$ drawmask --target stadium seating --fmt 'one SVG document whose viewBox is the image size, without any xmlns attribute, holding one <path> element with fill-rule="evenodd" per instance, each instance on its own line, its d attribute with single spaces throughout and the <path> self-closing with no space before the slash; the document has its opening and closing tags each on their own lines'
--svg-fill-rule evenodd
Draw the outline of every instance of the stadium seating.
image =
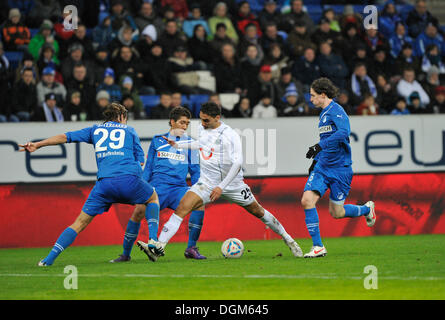
<svg viewBox="0 0 445 320">
<path fill-rule="evenodd" d="M 209 95 L 191 95 L 189 96 L 190 102 L 190 108 L 192 108 L 192 115 L 195 117 L 199 117 L 199 115 L 201 104 L 207 102 L 209 99 Z"/>
<path fill-rule="evenodd" d="M 228 110 L 232 110 L 235 104 L 239 102 L 240 96 L 239 94 L 233 93 L 221 93 L 223 94 L 219 94 L 220 101 L 222 106 L 226 109 Z"/>
<path fill-rule="evenodd" d="M 149 116 L 152 108 L 159 104 L 160 100 L 160 96 L 158 95 L 141 95 L 140 97 L 142 101 L 147 117 Z"/>
<path fill-rule="evenodd" d="M 23 57 L 23 52 L 21 51 L 6 51 L 5 54 L 6 57 L 10 63 L 10 64 L 13 69 L 17 68 L 19 64 Z"/>
</svg>

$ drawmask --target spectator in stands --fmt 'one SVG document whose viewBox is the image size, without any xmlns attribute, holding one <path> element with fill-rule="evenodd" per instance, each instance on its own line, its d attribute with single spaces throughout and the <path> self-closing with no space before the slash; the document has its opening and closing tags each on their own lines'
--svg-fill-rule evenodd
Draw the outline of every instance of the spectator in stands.
<svg viewBox="0 0 445 320">
<path fill-rule="evenodd" d="M 214 59 L 212 48 L 210 44 L 207 40 L 207 35 L 205 27 L 201 24 L 197 24 L 194 28 L 193 32 L 193 36 L 189 39 L 187 43 L 190 53 L 190 56 L 195 60 L 193 61 L 203 63 L 206 65 L 203 65 L 204 69 L 211 69 Z"/>
<path fill-rule="evenodd" d="M 441 56 L 445 56 L 445 45 L 443 37 L 438 33 L 438 29 L 433 23 L 429 23 L 423 32 L 416 38 L 415 43 L 415 55 L 421 58 L 426 54 L 427 48 L 431 45 L 436 45 Z"/>
<path fill-rule="evenodd" d="M 424 73 L 427 73 L 429 69 L 433 66 L 437 67 L 439 71 L 440 74 L 445 75 L 445 66 L 440 55 L 439 49 L 436 44 L 430 44 L 426 49 L 426 51 L 422 59 L 422 61 L 421 68 Z"/>
<path fill-rule="evenodd" d="M 278 97 L 284 97 L 286 91 L 289 86 L 294 86 L 297 92 L 297 95 L 299 102 L 304 102 L 304 96 L 303 87 L 301 83 L 293 77 L 292 72 L 292 68 L 288 66 L 285 67 L 281 69 L 280 77 L 276 80 L 273 81 L 275 82 L 277 89 L 277 93 Z M 279 107 L 279 105 L 277 102 L 277 107 Z"/>
<path fill-rule="evenodd" d="M 319 27 L 315 30 L 311 36 L 312 41 L 320 50 L 321 43 L 328 42 L 334 52 L 339 52 L 341 55 L 341 48 L 339 48 L 339 45 L 341 34 L 340 32 L 333 31 L 330 27 L 330 21 L 323 17 L 320 21 Z"/>
<path fill-rule="evenodd" d="M 262 34 L 262 33 L 260 25 L 256 17 L 251 11 L 249 2 L 244 0 L 245 1 L 240 1 L 238 4 L 238 10 L 236 15 L 234 16 L 235 26 L 240 35 L 240 36 L 246 33 L 245 28 L 249 25 L 253 24 L 256 28 L 256 35 L 261 38 Z"/>
<path fill-rule="evenodd" d="M 93 109 L 92 110 L 91 115 L 88 115 L 88 120 L 102 120 L 103 118 L 103 112 L 110 102 L 112 102 L 109 93 L 105 90 L 101 90 L 97 92 L 96 97 L 96 103 Z"/>
<path fill-rule="evenodd" d="M 422 114 L 427 113 L 427 107 L 429 106 L 423 107 L 422 108 L 421 103 L 419 93 L 416 92 L 412 92 L 408 99 L 408 109 L 411 115 L 412 114 Z"/>
<path fill-rule="evenodd" d="M 304 55 L 305 48 L 316 46 L 312 42 L 310 33 L 308 32 L 304 21 L 299 20 L 295 22 L 291 32 L 289 34 L 287 39 L 289 50 L 291 56 L 297 59 Z"/>
<path fill-rule="evenodd" d="M 111 25 L 111 18 L 110 16 L 106 16 L 102 21 L 100 24 L 95 27 L 94 28 L 92 32 L 93 43 L 94 47 L 103 46 L 107 47 L 112 40 L 113 40 L 116 35 L 113 32 Z"/>
<path fill-rule="evenodd" d="M 366 95 L 369 94 L 376 98 L 377 96 L 377 89 L 373 80 L 368 76 L 367 71 L 367 66 L 363 63 L 359 62 L 354 68 L 354 70 L 347 87 L 351 92 L 350 99 L 353 106 L 357 106 L 361 104 L 364 100 Z"/>
<path fill-rule="evenodd" d="M 153 8 L 153 4 L 149 2 L 144 1 L 141 5 L 140 10 L 138 14 L 134 19 L 135 22 L 138 28 L 141 33 L 148 25 L 153 25 L 156 30 L 156 34 L 161 34 L 164 29 L 164 25 L 162 20 L 156 13 Z"/>
<path fill-rule="evenodd" d="M 279 108 L 278 116 L 303 116 L 310 115 L 310 111 L 308 106 L 305 102 L 304 97 L 298 93 L 296 86 L 291 82 L 286 89 L 284 94 L 282 97 L 283 102 Z"/>
<path fill-rule="evenodd" d="M 194 32 L 197 25 L 202 25 L 205 31 L 206 35 L 210 35 L 210 29 L 208 24 L 206 20 L 201 14 L 201 9 L 199 5 L 195 3 L 190 6 L 190 14 L 187 18 L 183 23 L 182 28 L 184 32 L 188 38 L 192 38 L 194 36 Z"/>
<path fill-rule="evenodd" d="M 283 30 L 288 33 L 292 30 L 297 20 L 298 21 L 303 21 L 309 33 L 312 34 L 315 28 L 314 23 L 312 19 L 303 9 L 303 0 L 291 0 L 291 11 L 283 15 L 282 20 L 279 27 L 280 30 Z"/>
<path fill-rule="evenodd" d="M 405 115 L 410 114 L 409 109 L 408 109 L 406 100 L 402 97 L 399 97 L 396 102 L 395 107 L 391 112 L 390 114 L 393 115 Z"/>
<path fill-rule="evenodd" d="M 110 96 L 110 101 L 112 102 L 117 101 L 121 101 L 122 95 L 119 85 L 115 84 L 115 74 L 113 69 L 111 68 L 107 68 L 104 73 L 103 77 L 103 81 L 97 88 L 97 92 L 104 90 L 108 92 Z"/>
<path fill-rule="evenodd" d="M 42 107 L 37 107 L 32 117 L 32 121 L 43 122 L 64 122 L 63 109 L 59 107 L 56 99 L 56 95 L 53 93 L 47 93 L 44 98 L 44 101 Z"/>
<path fill-rule="evenodd" d="M 215 34 L 217 30 L 217 24 L 223 23 L 226 27 L 226 34 L 234 43 L 238 43 L 238 38 L 239 40 L 238 34 L 232 22 L 227 14 L 227 5 L 223 2 L 218 2 L 213 11 L 213 16 L 208 19 L 209 27 L 211 31 L 211 36 Z"/>
<path fill-rule="evenodd" d="M 169 119 L 169 115 L 172 109 L 171 104 L 171 94 L 165 92 L 160 94 L 160 103 L 151 110 L 150 114 L 150 118 L 153 119 Z"/>
<path fill-rule="evenodd" d="M 235 46 L 235 42 L 226 34 L 227 26 L 223 23 L 218 23 L 216 27 L 216 30 L 212 37 L 213 39 L 209 42 L 211 47 L 213 51 L 212 54 L 215 56 L 219 56 L 223 45 L 228 43 L 232 45 L 233 46 Z"/>
<path fill-rule="evenodd" d="M 342 36 L 339 42 L 339 47 L 341 47 L 341 51 L 344 61 L 350 61 L 351 57 L 355 56 L 357 48 L 360 46 L 364 46 L 364 43 L 357 30 L 354 23 L 347 24 L 342 32 Z"/>
<path fill-rule="evenodd" d="M 90 107 L 94 104 L 95 99 L 96 91 L 93 80 L 88 78 L 87 74 L 87 67 L 83 64 L 79 63 L 73 67 L 73 77 L 66 82 L 65 84 L 69 99 L 71 96 L 72 92 L 79 92 L 81 96 L 82 105 L 86 107 L 84 109 L 89 113 L 91 113 Z"/>
<path fill-rule="evenodd" d="M 335 32 L 341 32 L 341 30 L 339 22 L 336 16 L 335 12 L 332 8 L 328 8 L 324 10 L 322 14 L 322 18 L 324 18 L 328 20 L 329 21 L 330 29 Z"/>
<path fill-rule="evenodd" d="M 175 18 L 179 19 L 180 23 L 181 22 L 188 17 L 189 13 L 188 5 L 187 4 L 186 0 L 161 0 L 160 2 L 162 7 L 169 6 L 172 8 L 175 14 Z"/>
<path fill-rule="evenodd" d="M 247 47 L 246 53 L 242 59 L 241 57 L 241 74 L 242 78 L 243 88 L 247 88 L 250 84 L 255 82 L 257 78 L 263 61 L 258 53 L 257 45 L 252 44 Z"/>
<path fill-rule="evenodd" d="M 422 81 L 421 82 L 422 87 L 426 90 L 425 91 L 430 98 L 434 97 L 435 88 L 440 85 L 440 72 L 439 68 L 433 65 L 429 69 L 426 74 L 426 78 Z"/>
<path fill-rule="evenodd" d="M 75 65 L 79 64 L 83 64 L 86 66 L 88 74 L 87 75 L 90 80 L 94 81 L 93 66 L 91 61 L 85 59 L 84 54 L 84 50 L 83 46 L 79 43 L 73 43 L 68 49 L 69 56 L 62 61 L 61 66 L 61 71 L 64 81 L 68 81 L 72 78 L 73 74 L 73 69 Z"/>
<path fill-rule="evenodd" d="M 338 104 L 340 104 L 348 115 L 356 114 L 355 113 L 354 106 L 351 105 L 350 100 L 350 95 L 349 91 L 345 89 L 341 89 L 337 98 Z"/>
<path fill-rule="evenodd" d="M 101 45 L 96 50 L 95 58 L 94 62 L 92 66 L 93 68 L 93 72 L 92 72 L 94 80 L 94 83 L 96 87 L 102 82 L 102 78 L 104 73 L 107 68 L 111 67 L 109 58 L 109 54 L 107 49 L 106 47 Z"/>
<path fill-rule="evenodd" d="M 398 14 L 393 0 L 387 0 L 379 16 L 379 21 L 378 19 L 379 27 L 380 31 L 386 39 L 390 39 L 394 34 L 394 30 L 396 30 L 397 24 L 402 22 L 402 17 Z"/>
<path fill-rule="evenodd" d="M 349 65 L 348 66 L 350 70 L 353 70 L 356 64 L 358 63 L 362 63 L 367 67 L 365 68 L 369 69 L 372 63 L 372 62 L 368 54 L 368 52 L 364 43 L 359 43 L 356 48 L 355 54 L 351 57 L 348 58 Z"/>
<path fill-rule="evenodd" d="M 135 46 L 141 57 L 148 55 L 153 45 L 157 40 L 158 39 L 158 35 L 157 30 L 155 26 L 151 24 L 149 24 L 142 30 L 141 35 L 135 45 Z"/>
<path fill-rule="evenodd" d="M 430 98 L 421 85 L 416 79 L 416 75 L 414 69 L 408 67 L 404 70 L 403 74 L 403 78 L 398 82 L 397 86 L 397 90 L 398 94 L 404 98 L 407 102 L 410 95 L 415 91 L 417 91 L 420 97 L 421 103 L 422 108 L 426 107 L 430 102 Z"/>
<path fill-rule="evenodd" d="M 289 62 L 289 58 L 283 51 L 279 43 L 273 43 L 270 47 L 264 60 L 264 64 L 267 64 L 271 66 L 272 74 L 272 80 L 274 81 L 278 81 L 280 77 L 282 68 L 286 67 L 287 66 Z"/>
<path fill-rule="evenodd" d="M 245 34 L 241 36 L 238 47 L 238 51 L 240 55 L 244 55 L 246 51 L 248 46 L 252 44 L 256 46 L 258 51 L 259 56 L 263 59 L 264 57 L 264 52 L 260 43 L 260 41 L 257 35 L 257 29 L 256 25 L 252 24 L 250 24 L 246 26 L 245 33 Z"/>
<path fill-rule="evenodd" d="M 212 17 L 210 16 L 214 15 L 214 10 L 216 6 L 219 2 L 224 2 L 227 8 L 228 16 L 232 16 L 236 15 L 237 9 L 238 9 L 237 0 L 190 0 L 189 4 L 194 3 L 199 4 L 201 8 L 203 16 L 208 17 Z"/>
<path fill-rule="evenodd" d="M 122 0 L 111 0 L 111 13 L 110 17 L 111 23 L 111 28 L 114 36 L 112 37 L 117 37 L 119 31 L 125 24 L 131 27 L 134 32 L 134 36 L 137 36 L 138 32 L 137 26 L 133 18 L 128 11 L 124 8 Z"/>
<path fill-rule="evenodd" d="M 30 32 L 28 28 L 21 20 L 21 12 L 16 8 L 12 8 L 14 9 L 10 9 L 9 14 L 8 20 L 2 25 L 2 38 L 4 45 L 4 49 L 7 51 L 22 51 L 26 50 L 31 38 Z"/>
<path fill-rule="evenodd" d="M 8 7 L 11 8 L 17 8 L 19 11 L 24 22 L 28 25 L 30 21 L 29 22 L 27 18 L 31 11 L 34 7 L 34 0 L 29 1 L 15 0 L 10 0 L 6 1 L 2 1 L 4 2 L 0 5 L 0 10 L 2 10 L 2 14 L 0 14 L 0 21 L 4 21 L 7 19 Z"/>
<path fill-rule="evenodd" d="M 376 78 L 377 94 L 376 102 L 379 106 L 379 114 L 387 114 L 391 112 L 394 105 L 398 97 L 396 89 L 388 80 L 384 74 L 378 74 Z"/>
<path fill-rule="evenodd" d="M 42 76 L 41 81 L 37 85 L 37 97 L 39 106 L 43 105 L 46 94 L 51 93 L 55 94 L 57 100 L 57 104 L 63 106 L 66 96 L 66 89 L 64 85 L 55 81 L 55 75 L 56 73 L 54 69 L 50 67 L 46 67 L 42 72 Z"/>
<path fill-rule="evenodd" d="M 262 29 L 265 29 L 266 25 L 270 23 L 272 23 L 278 26 L 278 25 L 281 21 L 282 17 L 280 11 L 281 10 L 277 10 L 277 0 L 265 0 L 264 2 L 264 6 L 263 8 L 258 15 L 258 20 Z"/>
<path fill-rule="evenodd" d="M 378 31 L 376 26 L 372 25 L 370 25 L 365 31 L 364 38 L 363 36 L 364 44 L 365 42 L 367 48 L 368 56 L 372 57 L 377 47 L 384 47 L 386 51 L 388 48 L 389 50 L 389 45 L 387 41 L 382 34 Z"/>
<path fill-rule="evenodd" d="M 120 79 L 123 75 L 127 75 L 133 78 L 135 88 L 139 89 L 142 94 L 154 94 L 154 92 L 150 92 L 146 93 L 143 88 L 144 80 L 144 74 L 147 68 L 142 62 L 137 51 L 129 46 L 123 45 L 119 50 L 118 54 L 111 62 L 112 69 L 115 71 L 116 79 Z M 109 95 L 113 96 L 112 94 Z"/>
<path fill-rule="evenodd" d="M 63 108 L 64 120 L 67 121 L 85 121 L 87 118 L 87 113 L 86 106 L 83 102 L 81 97 L 81 93 L 78 91 L 73 91 L 67 96 L 69 96 L 68 100 Z"/>
<path fill-rule="evenodd" d="M 182 106 L 188 108 L 190 111 L 190 106 L 186 105 L 182 103 L 182 93 L 177 91 L 176 92 L 172 92 L 171 97 L 171 102 L 170 106 L 173 108 L 180 106 Z"/>
<path fill-rule="evenodd" d="M 45 43 L 51 43 L 53 46 L 55 54 L 55 58 L 58 59 L 59 45 L 57 41 L 52 34 L 53 27 L 53 23 L 49 20 L 44 20 L 40 26 L 39 32 L 30 40 L 28 48 L 29 51 L 32 55 L 35 60 L 38 60 L 41 48 Z"/>
<path fill-rule="evenodd" d="M 71 36 L 69 40 L 67 40 L 68 49 L 72 44 L 77 43 L 81 44 L 84 50 L 83 54 L 85 59 L 94 59 L 95 53 L 92 40 L 87 36 L 87 29 L 84 23 L 79 23 L 77 29 L 74 30 L 74 33 L 72 37 Z"/>
<path fill-rule="evenodd" d="M 42 21 L 47 20 L 56 21 L 63 9 L 60 4 L 58 0 L 34 0 L 34 5 L 32 9 L 29 13 L 27 17 L 28 23 L 31 27 L 37 27 Z"/>
<path fill-rule="evenodd" d="M 123 94 L 122 100 L 122 104 L 128 111 L 128 115 L 129 119 L 137 120 L 142 118 L 142 113 L 141 115 L 142 107 L 136 103 L 135 98 L 133 95 L 127 94 Z"/>
<path fill-rule="evenodd" d="M 369 74 L 375 81 L 378 74 L 384 74 L 389 80 L 395 74 L 395 70 L 393 62 L 388 59 L 387 54 L 386 48 L 382 46 L 378 46 L 374 52 L 374 58 L 371 62 L 369 70 L 370 70 Z"/>
<path fill-rule="evenodd" d="M 270 65 L 263 65 L 260 69 L 260 71 L 256 81 L 250 84 L 247 88 L 247 94 L 253 106 L 254 105 L 258 104 L 263 94 L 265 94 L 271 99 L 271 103 L 276 107 L 280 102 L 281 97 L 278 95 L 278 91 L 277 86 L 272 80 L 272 71 Z"/>
<path fill-rule="evenodd" d="M 415 57 L 413 53 L 413 46 L 409 43 L 405 43 L 402 47 L 402 49 L 396 61 L 395 62 L 395 74 L 401 77 L 403 73 L 404 70 L 409 67 L 410 68 L 414 69 L 414 70 L 416 74 L 420 74 L 421 72 L 421 66 L 419 58 Z"/>
<path fill-rule="evenodd" d="M 34 76 L 35 83 L 38 83 L 40 79 L 40 70 L 33 58 L 31 54 L 27 51 L 26 50 L 23 54 L 22 60 L 21 61 L 17 67 L 15 71 L 15 76 L 14 83 L 18 82 L 21 78 L 23 69 L 28 68 L 32 69 Z"/>
<path fill-rule="evenodd" d="M 407 18 L 406 23 L 409 29 L 409 34 L 412 38 L 416 38 L 424 31 L 428 24 L 432 23 L 436 26 L 438 26 L 438 20 L 433 16 L 431 14 L 427 9 L 427 5 L 425 0 L 416 0 L 415 7 L 409 14 Z"/>
<path fill-rule="evenodd" d="M 389 39 L 390 52 L 391 56 L 396 60 L 402 50 L 403 45 L 407 43 L 408 43 L 412 45 L 414 40 L 409 36 L 406 30 L 406 28 L 403 22 L 398 22 L 395 28 L 395 32 Z"/>
<path fill-rule="evenodd" d="M 295 79 L 299 80 L 302 83 L 304 92 L 310 92 L 310 87 L 313 81 L 317 79 L 321 76 L 320 68 L 316 60 L 315 49 L 312 47 L 307 47 L 304 51 L 304 55 L 300 58 L 294 63 L 292 73 Z"/>
<path fill-rule="evenodd" d="M 176 47 L 182 46 L 186 46 L 186 38 L 178 29 L 177 24 L 175 20 L 171 19 L 166 22 L 166 26 L 163 34 L 159 38 L 159 44 L 162 46 L 164 54 L 168 57 L 171 57 L 173 54 Z"/>
<path fill-rule="evenodd" d="M 155 42 L 152 47 L 149 55 L 144 57 L 144 63 L 150 66 L 144 74 L 144 86 L 150 86 L 155 89 L 156 92 L 163 92 L 168 91 L 171 86 L 171 72 L 169 69 L 170 65 L 163 53 L 162 46 L 157 42 Z"/>
<path fill-rule="evenodd" d="M 432 113 L 438 114 L 439 113 L 445 113 L 445 87 L 443 86 L 437 86 L 435 90 L 434 98 L 433 100 L 428 107 L 428 110 Z"/>
<path fill-rule="evenodd" d="M 61 12 L 56 23 L 55 23 L 53 27 L 54 29 L 54 36 L 57 41 L 59 45 L 59 59 L 63 59 L 67 56 L 67 52 L 69 45 L 68 41 L 74 34 L 74 30 L 65 28 L 65 23 L 64 25 L 65 20 L 69 15 L 70 13 Z"/>
<path fill-rule="evenodd" d="M 7 97 L 12 83 L 13 83 L 13 71 L 9 61 L 5 55 L 4 53 L 3 46 L 2 42 L 0 40 L 0 97 Z"/>
<path fill-rule="evenodd" d="M 209 95 L 209 99 L 208 102 L 212 102 L 216 104 L 220 107 L 221 111 L 222 117 L 225 118 L 231 117 L 231 111 L 229 110 L 224 106 L 221 103 L 220 97 L 218 93 L 212 93 Z"/>
<path fill-rule="evenodd" d="M 229 43 L 225 43 L 227 44 L 223 44 L 219 58 L 215 63 L 214 69 L 214 73 L 216 78 L 216 82 L 217 92 L 222 93 L 236 93 L 241 94 L 243 84 L 242 83 L 241 66 L 236 55 L 235 49 L 233 45 Z"/>
<path fill-rule="evenodd" d="M 280 45 L 280 46 L 286 54 L 287 56 L 287 46 L 285 41 L 282 36 L 278 34 L 278 32 L 277 25 L 273 22 L 268 22 L 264 27 L 264 32 L 261 38 L 260 39 L 260 43 L 264 52 L 268 52 L 271 46 L 271 45 L 275 43 Z"/>
<path fill-rule="evenodd" d="M 364 95 L 362 103 L 360 103 L 356 110 L 356 114 L 359 115 L 378 115 L 379 113 L 379 107 L 377 103 L 376 105 L 375 98 L 372 94 L 368 93 Z"/>
<path fill-rule="evenodd" d="M 55 57 L 55 52 L 52 44 L 48 43 L 46 43 L 42 46 L 39 58 L 36 64 L 38 68 L 40 76 L 44 68 L 49 67 L 50 67 L 56 70 L 59 68 L 59 63 L 57 59 Z"/>
<path fill-rule="evenodd" d="M 272 104 L 272 100 L 270 96 L 269 92 L 265 91 L 266 92 L 262 92 L 260 96 L 260 100 L 257 105 L 253 108 L 252 113 L 252 118 L 259 118 L 263 119 L 268 118 L 275 118 L 279 115 L 278 114 L 276 107 Z"/>
<path fill-rule="evenodd" d="M 126 97 L 130 96 L 132 101 L 130 102 L 129 100 L 128 104 L 132 106 L 133 114 L 137 120 L 141 118 L 141 113 L 143 109 L 143 103 L 140 97 L 138 90 L 134 87 L 132 78 L 124 75 L 121 80 L 120 82 L 121 90 L 123 98 L 122 97 L 122 102 L 125 102 Z"/>
<path fill-rule="evenodd" d="M 320 43 L 320 53 L 317 58 L 321 76 L 329 78 L 334 84 L 340 88 L 344 88 L 346 85 L 346 77 L 348 76 L 349 72 L 348 68 L 343 60 L 341 56 L 337 55 L 332 52 L 332 48 L 329 41 Z"/>
<path fill-rule="evenodd" d="M 362 25 L 363 20 L 362 16 L 360 14 L 356 14 L 352 5 L 348 4 L 344 6 L 343 13 L 341 16 L 339 21 L 341 29 L 344 30 L 345 26 L 348 24 L 354 24 L 357 30 L 361 30 L 363 23 Z"/>
<path fill-rule="evenodd" d="M 126 25 L 124 25 L 119 31 L 116 37 L 109 43 L 108 48 L 109 52 L 111 53 L 111 57 L 114 58 L 119 54 L 120 49 L 124 46 L 125 46 L 129 47 L 136 51 L 136 41 L 134 41 L 134 36 L 133 38 L 134 31 L 130 26 Z"/>
<path fill-rule="evenodd" d="M 250 101 L 248 97 L 246 96 L 240 96 L 240 98 L 239 102 L 235 104 L 231 113 L 231 117 L 236 118 L 251 118 L 252 114 L 252 109 L 250 105 Z"/>
<path fill-rule="evenodd" d="M 24 68 L 22 72 L 20 81 L 15 84 L 12 90 L 11 99 L 10 98 L 11 104 L 10 106 L 11 112 L 10 120 L 15 122 L 22 121 L 29 121 L 33 112 L 38 107 L 37 98 L 37 93 L 33 70 L 30 68 Z"/>
</svg>

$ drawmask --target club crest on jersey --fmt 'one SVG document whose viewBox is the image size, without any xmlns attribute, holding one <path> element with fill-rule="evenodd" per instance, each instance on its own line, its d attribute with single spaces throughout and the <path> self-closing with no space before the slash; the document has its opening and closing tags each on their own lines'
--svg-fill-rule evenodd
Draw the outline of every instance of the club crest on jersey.
<svg viewBox="0 0 445 320">
<path fill-rule="evenodd" d="M 179 161 L 183 161 L 185 160 L 185 156 L 184 154 L 180 154 L 168 152 L 162 151 L 158 151 L 157 153 L 157 157 L 160 158 L 166 158 Z"/>
<path fill-rule="evenodd" d="M 324 116 L 322 121 L 324 124 L 327 120 L 327 116 Z"/>
<path fill-rule="evenodd" d="M 342 192 L 340 192 L 337 194 L 337 198 L 340 200 L 342 200 L 344 195 Z"/>
<path fill-rule="evenodd" d="M 328 126 L 323 126 L 319 127 L 319 132 L 320 134 L 328 132 L 331 132 L 332 130 L 332 126 L 330 125 L 326 125 Z"/>
</svg>

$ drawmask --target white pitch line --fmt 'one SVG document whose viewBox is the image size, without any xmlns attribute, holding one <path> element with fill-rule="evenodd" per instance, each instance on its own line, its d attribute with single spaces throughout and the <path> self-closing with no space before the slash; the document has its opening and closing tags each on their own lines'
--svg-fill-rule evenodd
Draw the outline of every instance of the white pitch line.
<svg viewBox="0 0 445 320">
<path fill-rule="evenodd" d="M 266 275 L 197 275 L 175 274 L 98 274 L 78 274 L 79 277 L 93 278 L 110 277 L 122 277 L 145 278 L 220 278 L 233 278 L 256 279 L 315 279 L 338 280 L 360 280 L 364 278 L 364 276 L 337 276 L 330 274 L 308 275 L 278 275 L 274 274 Z M 398 276 L 378 276 L 379 280 L 394 280 L 417 281 L 421 280 L 424 281 L 430 281 L 445 280 L 445 277 L 424 277 L 410 276 L 406 277 Z M 13 273 L 9 274 L 0 274 L 0 277 L 66 277 L 68 274 L 24 274 Z"/>
</svg>

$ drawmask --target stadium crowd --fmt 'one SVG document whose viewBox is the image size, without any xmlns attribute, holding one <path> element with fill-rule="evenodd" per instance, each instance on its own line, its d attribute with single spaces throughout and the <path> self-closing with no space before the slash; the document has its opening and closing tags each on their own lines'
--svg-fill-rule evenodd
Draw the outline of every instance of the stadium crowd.
<svg viewBox="0 0 445 320">
<path fill-rule="evenodd" d="M 220 94 L 235 94 L 236 100 L 230 108 L 222 107 L 224 117 L 260 118 L 316 115 L 317 111 L 311 105 L 308 97 L 310 84 L 319 77 L 328 77 L 340 88 L 338 101 L 350 115 L 445 113 L 445 46 L 441 24 L 427 8 L 427 0 L 416 0 L 413 6 L 402 1 L 320 0 L 127 0 L 67 1 L 61 0 L 1 1 L 0 84 L 0 122 L 39 121 L 70 121 L 101 120 L 103 108 L 111 101 L 119 101 L 128 109 L 132 119 L 166 119 L 173 106 L 184 105 L 197 115 L 192 97 L 203 97 L 221 104 Z M 378 25 L 364 25 L 363 6 L 373 3 L 379 6 Z M 78 11 L 77 27 L 73 30 L 71 16 L 62 10 L 69 4 L 75 5 Z M 157 105 L 147 105 L 143 97 L 158 97 Z"/>
</svg>

